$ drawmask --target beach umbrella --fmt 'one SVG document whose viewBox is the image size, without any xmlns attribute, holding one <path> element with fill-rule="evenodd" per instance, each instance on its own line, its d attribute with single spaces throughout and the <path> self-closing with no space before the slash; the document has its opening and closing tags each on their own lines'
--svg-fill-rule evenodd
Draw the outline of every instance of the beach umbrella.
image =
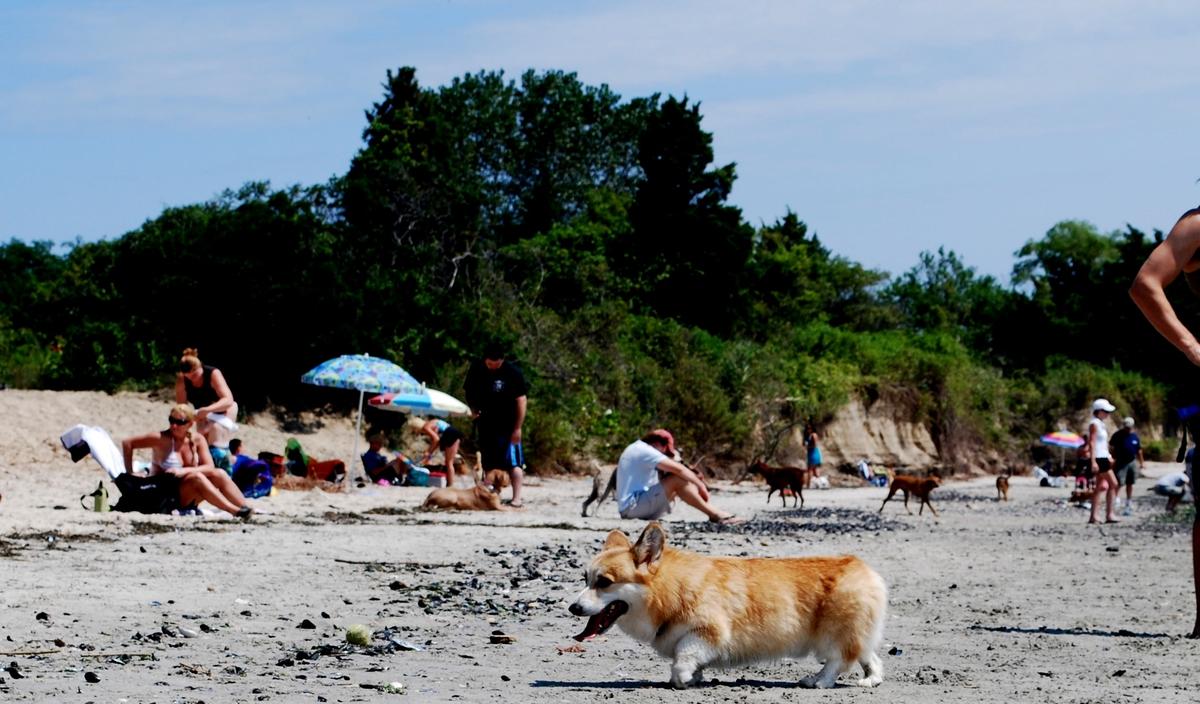
<svg viewBox="0 0 1200 704">
<path fill-rule="evenodd" d="M 315 385 L 355 390 L 359 391 L 359 398 L 353 454 L 347 470 L 348 479 L 351 472 L 350 467 L 357 467 L 357 450 L 361 427 L 364 396 L 366 392 L 383 393 L 423 394 L 424 386 L 402 368 L 389 360 L 364 354 L 356 355 L 344 355 L 324 362 L 305 373 L 301 378 L 301 382 Z"/>
<path fill-rule="evenodd" d="M 1059 430 L 1041 436 L 1040 441 L 1044 444 L 1059 448 L 1059 467 L 1065 466 L 1065 450 L 1078 448 L 1084 445 L 1086 441 L 1083 437 L 1075 433 L 1064 430 Z"/>
<path fill-rule="evenodd" d="M 466 404 L 451 395 L 432 388 L 426 388 L 418 394 L 398 393 L 381 394 L 368 399 L 368 404 L 373 407 L 385 410 L 443 417 L 451 415 L 470 415 L 470 409 Z"/>
<path fill-rule="evenodd" d="M 1041 436 L 1040 440 L 1044 444 L 1062 448 L 1078 448 L 1085 444 L 1086 440 L 1081 436 L 1075 433 L 1063 430 L 1059 430 Z"/>
</svg>

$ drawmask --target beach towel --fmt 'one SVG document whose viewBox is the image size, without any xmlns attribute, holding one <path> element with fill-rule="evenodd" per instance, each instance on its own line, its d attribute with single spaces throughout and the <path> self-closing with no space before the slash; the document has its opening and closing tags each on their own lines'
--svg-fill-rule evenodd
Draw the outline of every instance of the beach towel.
<svg viewBox="0 0 1200 704">
<path fill-rule="evenodd" d="M 77 462 L 90 453 L 113 480 L 126 472 L 122 453 L 105 430 L 94 426 L 87 426 L 80 424 L 69 429 L 60 436 L 60 441 L 70 453 L 73 462 Z"/>
<path fill-rule="evenodd" d="M 223 414 L 219 413 L 209 413 L 207 419 L 211 422 L 217 424 L 229 431 L 232 432 L 236 431 L 239 427 L 234 420 Z"/>
</svg>

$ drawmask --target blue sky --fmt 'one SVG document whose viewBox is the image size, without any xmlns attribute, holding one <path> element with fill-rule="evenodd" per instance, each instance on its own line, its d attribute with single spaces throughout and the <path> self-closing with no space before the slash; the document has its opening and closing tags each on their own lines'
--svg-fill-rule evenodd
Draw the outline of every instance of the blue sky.
<svg viewBox="0 0 1200 704">
<path fill-rule="evenodd" d="M 732 196 L 751 223 L 772 222 L 791 208 L 839 255 L 895 274 L 910 269 L 923 249 L 952 248 L 977 269 L 1007 282 L 1015 250 L 1063 219 L 1087 219 L 1106 231 L 1133 226 L 1168 230 L 1181 212 L 1200 203 L 1200 4 L 1194 2 L 1069 0 L 1061 2 L 918 0 L 903 3 L 778 1 L 436 2 L 43 2 L 7 0 L 0 13 L 0 241 L 116 238 L 170 206 L 202 201 L 249 180 L 269 180 L 276 186 L 317 183 L 344 172 L 359 145 L 364 111 L 379 96 L 386 69 L 412 64 L 423 86 L 438 86 L 463 73 L 502 69 L 512 79 L 528 68 L 574 70 L 586 84 L 606 83 L 627 99 L 659 92 L 698 99 L 720 163 L 737 162 L 739 177 Z"/>
</svg>

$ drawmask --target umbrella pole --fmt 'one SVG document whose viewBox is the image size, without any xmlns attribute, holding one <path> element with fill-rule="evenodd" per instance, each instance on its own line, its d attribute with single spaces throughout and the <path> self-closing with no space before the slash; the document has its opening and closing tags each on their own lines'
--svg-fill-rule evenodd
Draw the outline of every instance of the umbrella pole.
<svg viewBox="0 0 1200 704">
<path fill-rule="evenodd" d="M 359 458 L 357 451 L 359 438 L 361 434 L 361 429 L 363 410 L 364 391 L 360 389 L 360 396 L 358 406 L 353 452 L 346 473 L 346 477 L 347 487 L 351 486 L 354 478 L 351 474 L 356 474 L 357 470 L 351 468 L 356 468 L 359 464 L 355 461 Z"/>
</svg>

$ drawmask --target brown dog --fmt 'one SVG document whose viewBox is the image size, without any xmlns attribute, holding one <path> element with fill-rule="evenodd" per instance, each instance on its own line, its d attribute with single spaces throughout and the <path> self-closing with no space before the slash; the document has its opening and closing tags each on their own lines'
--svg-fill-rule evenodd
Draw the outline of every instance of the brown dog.
<svg viewBox="0 0 1200 704">
<path fill-rule="evenodd" d="M 487 470 L 481 483 L 493 492 L 499 494 L 501 490 L 510 486 L 510 480 L 508 471 L 497 469 Z"/>
<path fill-rule="evenodd" d="M 910 494 L 920 499 L 921 503 L 918 515 L 922 513 L 925 505 L 929 506 L 934 516 L 939 516 L 929 500 L 930 493 L 941 484 L 941 478 L 935 474 L 924 478 L 905 475 L 896 476 L 889 468 L 887 473 L 889 478 L 889 492 L 880 509 L 880 514 L 889 500 L 899 491 L 904 491 L 904 506 L 911 516 L 911 509 L 907 506 Z"/>
<path fill-rule="evenodd" d="M 767 483 L 769 488 L 767 499 L 769 503 L 774 492 L 779 491 L 784 507 L 786 507 L 786 497 L 783 489 L 790 489 L 795 497 L 793 507 L 797 505 L 802 508 L 804 504 L 803 492 L 804 482 L 807 470 L 796 467 L 773 467 L 760 460 L 756 460 L 747 467 L 745 474 L 757 474 L 763 477 Z"/>
<path fill-rule="evenodd" d="M 421 507 L 423 510 L 438 509 L 455 510 L 508 511 L 512 509 L 501 504 L 500 496 L 490 491 L 480 483 L 471 488 L 438 488 L 430 493 Z"/>
<path fill-rule="evenodd" d="M 998 494 L 998 501 L 1008 501 L 1009 479 L 1011 473 L 1006 471 L 1006 472 L 996 477 L 996 486 Z"/>
</svg>

